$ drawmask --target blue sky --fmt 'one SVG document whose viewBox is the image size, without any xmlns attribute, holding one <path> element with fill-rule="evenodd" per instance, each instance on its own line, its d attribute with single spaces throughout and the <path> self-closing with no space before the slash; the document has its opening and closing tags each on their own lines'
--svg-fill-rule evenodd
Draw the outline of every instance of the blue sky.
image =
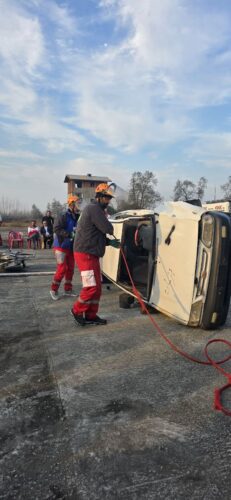
<svg viewBox="0 0 231 500">
<path fill-rule="evenodd" d="M 133 171 L 151 170 L 157 175 L 158 189 L 166 200 L 172 198 L 175 181 L 187 179 L 197 182 L 202 175 L 209 180 L 205 198 L 213 198 L 216 187 L 217 197 L 222 196 L 220 186 L 226 182 L 231 172 L 231 0 L 0 0 L 0 199 L 17 199 L 25 208 L 35 203 L 42 211 L 54 197 L 63 203 L 66 198 L 66 186 L 63 181 L 66 174 L 106 175 L 126 190 Z"/>
</svg>

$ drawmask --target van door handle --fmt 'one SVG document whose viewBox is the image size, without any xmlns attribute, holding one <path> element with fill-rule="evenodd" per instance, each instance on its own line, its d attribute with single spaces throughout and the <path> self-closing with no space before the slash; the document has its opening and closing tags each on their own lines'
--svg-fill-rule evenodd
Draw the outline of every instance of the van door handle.
<svg viewBox="0 0 231 500">
<path fill-rule="evenodd" d="M 171 236 L 175 229 L 175 225 L 173 225 L 168 235 L 165 240 L 165 244 L 169 245 L 171 242 Z"/>
</svg>

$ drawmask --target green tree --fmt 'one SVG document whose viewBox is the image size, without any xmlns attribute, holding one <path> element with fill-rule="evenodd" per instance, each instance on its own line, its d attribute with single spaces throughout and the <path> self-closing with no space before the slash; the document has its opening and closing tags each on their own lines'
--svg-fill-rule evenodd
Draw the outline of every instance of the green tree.
<svg viewBox="0 0 231 500">
<path fill-rule="evenodd" d="M 224 197 L 228 199 L 231 199 L 231 176 L 229 176 L 228 179 L 227 183 L 224 184 L 220 186 L 224 194 Z"/>
<path fill-rule="evenodd" d="M 158 182 L 155 175 L 151 171 L 146 171 L 142 173 L 138 171 L 133 173 L 130 182 L 130 187 L 128 195 L 128 202 L 131 208 L 141 209 L 148 208 L 154 208 L 157 203 L 161 201 L 161 197 L 158 191 L 154 190 Z"/>
</svg>

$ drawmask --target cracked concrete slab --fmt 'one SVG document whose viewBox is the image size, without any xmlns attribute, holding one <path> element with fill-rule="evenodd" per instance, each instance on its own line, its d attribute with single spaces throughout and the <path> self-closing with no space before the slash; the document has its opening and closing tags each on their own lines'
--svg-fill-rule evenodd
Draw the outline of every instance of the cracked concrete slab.
<svg viewBox="0 0 231 500">
<path fill-rule="evenodd" d="M 63 297 L 57 302 L 52 301 L 49 295 L 51 276 L 9 276 L 0 278 L 0 487 L 0 498 L 5 499 L 76 499 L 80 500 L 131 499 L 229 499 L 231 492 L 230 457 L 231 453 L 230 418 L 213 409 L 213 388 L 224 385 L 225 379 L 212 368 L 191 363 L 178 355 L 163 341 L 146 316 L 141 314 L 138 305 L 127 310 L 119 308 L 119 289 L 112 285 L 103 285 L 100 315 L 108 319 L 108 326 L 77 327 L 69 313 L 74 297 Z M 183 326 L 160 314 L 154 316 L 159 325 L 175 344 L 192 355 L 203 357 L 203 349 L 208 339 L 218 337 L 230 340 L 231 326 L 231 308 L 226 323 L 222 330 L 208 332 Z M 36 251 L 36 257 L 28 266 L 28 271 L 55 270 L 53 251 Z M 225 349 L 220 343 L 211 348 L 214 356 L 223 357 Z M 76 269 L 74 280 L 75 291 L 80 291 L 80 279 Z M 231 406 L 231 394 L 227 393 L 224 404 Z M 230 360 L 226 365 L 227 370 L 231 370 Z"/>
</svg>

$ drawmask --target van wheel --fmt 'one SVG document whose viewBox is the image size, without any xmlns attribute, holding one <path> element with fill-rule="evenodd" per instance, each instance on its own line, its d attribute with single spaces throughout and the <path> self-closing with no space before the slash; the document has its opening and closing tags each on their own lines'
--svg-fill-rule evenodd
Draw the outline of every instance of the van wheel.
<svg viewBox="0 0 231 500">
<path fill-rule="evenodd" d="M 125 309 L 129 309 L 132 303 L 133 304 L 134 302 L 134 297 L 131 296 L 125 293 L 121 293 L 119 296 L 119 307 Z"/>
<path fill-rule="evenodd" d="M 151 306 L 146 304 L 146 308 L 150 315 L 151 314 L 158 314 L 159 312 L 159 311 L 155 309 L 155 308 Z M 140 309 L 140 313 L 143 314 L 147 314 L 147 312 L 141 308 Z"/>
</svg>

